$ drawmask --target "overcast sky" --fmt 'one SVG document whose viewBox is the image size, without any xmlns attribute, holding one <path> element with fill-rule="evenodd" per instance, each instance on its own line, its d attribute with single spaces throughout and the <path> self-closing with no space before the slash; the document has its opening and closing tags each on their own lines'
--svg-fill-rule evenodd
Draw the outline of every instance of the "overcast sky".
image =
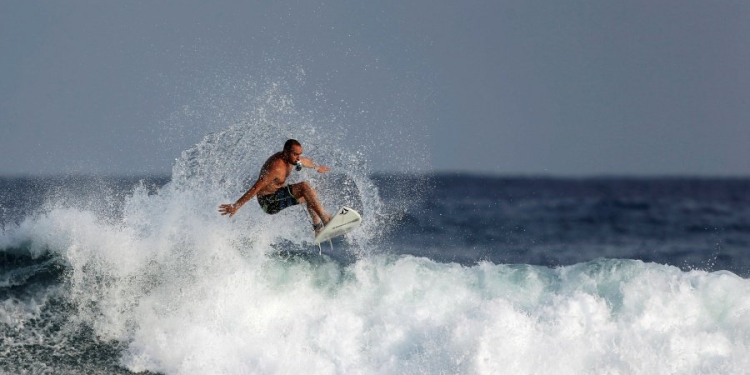
<svg viewBox="0 0 750 375">
<path fill-rule="evenodd" d="M 750 1 L 664 0 L 521 0 L 459 1 L 455 0 L 315 1 L 0 1 L 0 175 L 78 173 L 101 174 L 167 174 L 181 151 L 200 141 L 205 133 L 221 130 L 242 117 L 247 95 L 256 95 L 269 83 L 284 82 L 300 112 L 315 114 L 318 132 L 337 131 L 328 121 L 347 126 L 348 150 L 363 148 L 373 171 L 460 171 L 491 174 L 612 175 L 750 175 Z"/>
</svg>

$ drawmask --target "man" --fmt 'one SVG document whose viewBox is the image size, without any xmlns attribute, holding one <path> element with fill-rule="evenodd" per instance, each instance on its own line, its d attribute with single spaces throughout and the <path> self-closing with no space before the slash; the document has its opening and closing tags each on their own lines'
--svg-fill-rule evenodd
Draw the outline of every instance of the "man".
<svg viewBox="0 0 750 375">
<path fill-rule="evenodd" d="M 264 211 L 269 214 L 274 214 L 288 207 L 301 203 L 305 203 L 312 220 L 314 230 L 317 234 L 330 219 L 330 215 L 327 214 L 318 200 L 314 189 L 306 181 L 286 186 L 286 180 L 295 166 L 299 170 L 303 167 L 316 169 L 320 174 L 330 171 L 328 167 L 315 164 L 312 160 L 301 156 L 303 151 L 301 144 L 297 140 L 289 139 L 285 143 L 282 151 L 271 156 L 263 165 L 257 180 L 250 189 L 233 204 L 224 204 L 219 206 L 219 212 L 223 215 L 233 216 L 242 205 L 257 195 L 259 204 Z"/>
</svg>

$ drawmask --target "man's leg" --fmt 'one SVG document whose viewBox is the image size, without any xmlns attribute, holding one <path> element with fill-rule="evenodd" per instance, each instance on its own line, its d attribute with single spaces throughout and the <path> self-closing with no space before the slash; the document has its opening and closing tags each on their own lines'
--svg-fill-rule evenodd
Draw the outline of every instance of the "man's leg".
<svg viewBox="0 0 750 375">
<path fill-rule="evenodd" d="M 324 209 L 318 200 L 315 191 L 306 181 L 290 185 L 291 191 L 300 203 L 306 203 L 308 211 L 314 225 L 320 223 L 322 219 L 324 224 L 330 221 L 330 215 L 326 213 Z"/>
</svg>

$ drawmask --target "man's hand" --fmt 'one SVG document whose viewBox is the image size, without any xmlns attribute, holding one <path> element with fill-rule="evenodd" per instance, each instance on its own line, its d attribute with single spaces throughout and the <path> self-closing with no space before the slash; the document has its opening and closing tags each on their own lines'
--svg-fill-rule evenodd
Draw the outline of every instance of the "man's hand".
<svg viewBox="0 0 750 375">
<path fill-rule="evenodd" d="M 325 166 L 319 165 L 321 166 L 317 166 L 317 169 L 318 173 L 325 173 L 331 170 L 329 168 Z"/>
<path fill-rule="evenodd" d="M 230 218 L 236 213 L 239 207 L 237 205 L 233 204 L 224 204 L 219 206 L 219 212 L 223 215 L 229 215 Z"/>
</svg>

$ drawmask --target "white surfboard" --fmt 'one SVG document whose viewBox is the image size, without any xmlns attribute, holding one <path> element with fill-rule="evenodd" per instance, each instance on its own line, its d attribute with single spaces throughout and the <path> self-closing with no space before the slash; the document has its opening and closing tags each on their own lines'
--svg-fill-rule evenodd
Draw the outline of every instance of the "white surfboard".
<svg viewBox="0 0 750 375">
<path fill-rule="evenodd" d="M 335 237 L 343 235 L 350 232 L 358 227 L 362 221 L 360 214 L 354 210 L 343 205 L 325 226 L 315 237 L 313 243 L 318 246 L 321 242 L 329 240 Z"/>
</svg>

